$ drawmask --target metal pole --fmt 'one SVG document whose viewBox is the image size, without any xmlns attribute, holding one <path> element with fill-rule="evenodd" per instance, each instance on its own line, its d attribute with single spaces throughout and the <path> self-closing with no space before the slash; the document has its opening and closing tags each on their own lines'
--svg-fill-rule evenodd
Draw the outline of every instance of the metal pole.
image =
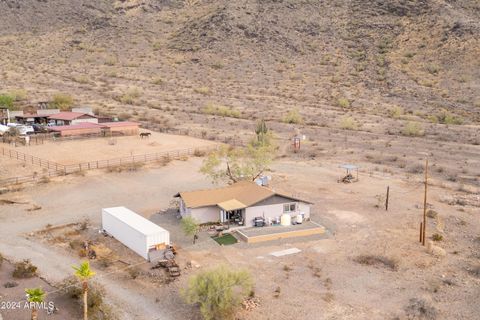
<svg viewBox="0 0 480 320">
<path fill-rule="evenodd" d="M 427 201 L 427 197 L 428 177 L 428 158 L 426 159 L 425 168 L 425 181 L 424 200 L 423 220 L 423 232 L 422 245 L 424 245 L 425 247 L 426 229 L 426 221 Z"/>
</svg>

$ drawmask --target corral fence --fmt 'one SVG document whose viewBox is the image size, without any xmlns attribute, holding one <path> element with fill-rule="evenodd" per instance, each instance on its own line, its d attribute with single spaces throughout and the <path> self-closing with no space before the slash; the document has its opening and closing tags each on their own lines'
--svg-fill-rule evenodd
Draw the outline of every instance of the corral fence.
<svg viewBox="0 0 480 320">
<path fill-rule="evenodd" d="M 142 164 L 158 162 L 167 162 L 171 160 L 176 160 L 191 156 L 201 156 L 206 153 L 219 148 L 214 146 L 212 147 L 203 147 L 183 149 L 163 152 L 128 156 L 117 158 L 84 162 L 66 165 L 57 163 L 29 155 L 18 151 L 5 148 L 0 148 L 0 154 L 22 162 L 40 166 L 44 169 L 44 173 L 27 176 L 16 177 L 0 180 L 0 186 L 6 186 L 29 182 L 39 182 L 48 180 L 51 177 L 62 176 L 78 172 L 97 169 L 106 169 L 138 164 Z"/>
</svg>

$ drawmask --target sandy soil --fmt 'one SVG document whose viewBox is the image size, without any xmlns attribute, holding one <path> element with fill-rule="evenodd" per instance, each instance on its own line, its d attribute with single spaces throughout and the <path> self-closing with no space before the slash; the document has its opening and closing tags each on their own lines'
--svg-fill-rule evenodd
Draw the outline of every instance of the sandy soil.
<svg viewBox="0 0 480 320">
<path fill-rule="evenodd" d="M 14 269 L 13 264 L 5 260 L 0 269 L 0 284 L 2 285 L 0 293 L 0 299 L 1 303 L 12 302 L 8 305 L 3 303 L 0 307 L 0 313 L 5 320 L 14 319 L 25 319 L 30 318 L 31 310 L 25 307 L 25 288 L 36 288 L 41 287 L 44 291 L 49 292 L 55 291 L 55 288 L 48 284 L 45 280 L 35 277 L 24 279 L 17 279 L 12 277 L 12 273 Z M 45 297 L 45 304 L 53 302 L 58 311 L 51 315 L 47 315 L 46 310 L 42 309 L 38 311 L 38 319 L 60 320 L 67 319 L 77 319 L 81 317 L 81 310 L 78 304 L 70 299 L 63 297 L 61 293 L 53 293 Z M 5 287 L 6 282 L 15 282 L 17 286 L 9 288 Z"/>
<path fill-rule="evenodd" d="M 172 319 L 199 318 L 196 309 L 183 303 L 178 292 L 185 284 L 189 274 L 222 262 L 249 269 L 255 280 L 255 293 L 262 305 L 251 312 L 241 312 L 240 319 L 369 319 L 408 318 L 407 308 L 412 298 L 422 299 L 436 310 L 437 319 L 473 319 L 480 311 L 476 301 L 480 292 L 480 279 L 470 271 L 478 264 L 480 227 L 478 223 L 479 208 L 474 206 L 450 205 L 441 200 L 447 195 L 451 196 L 459 192 L 436 186 L 430 188 L 429 205 L 439 213 L 439 219 L 429 219 L 427 233 L 429 237 L 434 233 L 442 234 L 444 239 L 435 244 L 445 250 L 445 255 L 434 256 L 418 243 L 418 228 L 422 212 L 421 174 L 413 175 L 409 181 L 394 175 L 361 173 L 359 182 L 348 185 L 336 183 L 340 172 L 336 163 L 311 161 L 302 162 L 282 161 L 276 163 L 272 171 L 273 186 L 280 191 L 289 192 L 313 201 L 312 219 L 328 228 L 326 235 L 248 245 L 242 242 L 221 248 L 203 232 L 199 243 L 193 246 L 190 239 L 184 237 L 174 214 L 155 214 L 169 207 L 172 195 L 178 191 L 209 187 L 210 183 L 197 172 L 201 159 L 195 158 L 184 162 L 174 162 L 165 167 L 136 172 L 80 177 L 59 184 L 53 183 L 1 196 L 31 201 L 29 205 L 3 205 L 0 220 L 6 231 L 0 235 L 0 252 L 9 257 L 19 259 L 30 257 L 39 268 L 42 275 L 52 280 L 60 280 L 71 273 L 68 266 L 79 261 L 78 257 L 60 248 L 55 248 L 25 235 L 42 228 L 47 224 L 62 224 L 89 218 L 93 229 L 100 225 L 100 209 L 107 206 L 124 205 L 148 217 L 171 232 L 172 238 L 181 248 L 178 258 L 182 268 L 192 259 L 199 268 L 183 269 L 181 279 L 167 285 L 152 284 L 145 278 L 132 280 L 123 273 L 110 273 L 106 270 L 98 269 L 99 280 L 109 291 L 109 300 L 117 305 L 120 313 L 126 320 L 133 315 L 138 319 Z M 380 265 L 363 265 L 354 261 L 361 253 L 396 259 L 398 266 L 396 272 Z M 389 212 L 376 207 L 378 195 L 384 194 L 387 184 L 391 188 Z M 299 248 L 302 252 L 294 255 L 277 258 L 270 256 L 271 252 L 291 248 Z M 43 209 L 31 212 L 25 211 L 34 203 Z M 275 290 L 280 290 L 280 295 L 275 297 Z M 66 193 L 69 197 L 57 197 Z"/>
<path fill-rule="evenodd" d="M 44 159 L 63 164 L 73 164 L 81 162 L 112 159 L 122 157 L 126 157 L 134 155 L 153 154 L 168 151 L 180 150 L 192 148 L 200 148 L 214 145 L 212 141 L 198 139 L 186 136 L 173 135 L 151 132 L 153 134 L 148 138 L 141 139 L 139 136 L 127 136 L 111 138 L 104 138 L 58 141 L 49 141 L 42 145 L 36 145 L 17 147 L 16 150 L 22 152 Z"/>
</svg>

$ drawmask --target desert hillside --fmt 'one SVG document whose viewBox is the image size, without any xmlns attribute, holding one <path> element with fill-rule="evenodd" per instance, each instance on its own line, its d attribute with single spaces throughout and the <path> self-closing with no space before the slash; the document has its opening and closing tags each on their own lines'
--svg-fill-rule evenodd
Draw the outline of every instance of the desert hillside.
<svg viewBox="0 0 480 320">
<path fill-rule="evenodd" d="M 2 92 L 23 91 L 21 106 L 49 100 L 57 93 L 69 94 L 78 105 L 91 105 L 99 112 L 147 122 L 161 129 L 189 129 L 205 135 L 238 135 L 251 128 L 251 120 L 264 118 L 274 123 L 282 123 L 290 110 L 297 110 L 302 119 L 296 123 L 304 129 L 336 128 L 383 134 L 400 134 L 409 121 L 419 123 L 418 135 L 447 141 L 478 144 L 478 122 L 480 118 L 480 59 L 480 6 L 476 0 L 450 1 L 317 1 L 269 0 L 223 1 L 189 0 L 67 1 L 8 0 L 0 2 L 3 18 L 0 22 L 1 70 Z M 353 126 L 342 124 L 343 117 L 355 122 Z"/>
</svg>

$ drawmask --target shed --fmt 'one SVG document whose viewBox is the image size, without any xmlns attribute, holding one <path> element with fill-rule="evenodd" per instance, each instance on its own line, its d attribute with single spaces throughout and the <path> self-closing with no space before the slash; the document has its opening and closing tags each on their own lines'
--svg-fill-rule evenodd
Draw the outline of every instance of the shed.
<svg viewBox="0 0 480 320">
<path fill-rule="evenodd" d="M 126 135 L 137 135 L 139 131 L 139 123 L 135 122 L 121 121 L 119 122 L 102 122 L 101 124 L 105 129 L 109 130 L 112 134 L 117 133 L 123 134 Z"/>
<path fill-rule="evenodd" d="M 49 131 L 58 133 L 61 136 L 76 136 L 81 135 L 100 134 L 102 131 L 102 126 L 97 124 L 91 123 L 78 123 L 80 124 L 61 126 L 56 126 L 48 127 Z"/>
<path fill-rule="evenodd" d="M 102 229 L 132 250 L 144 258 L 150 261 L 149 254 L 151 251 L 155 251 L 159 249 L 163 249 L 170 244 L 169 232 L 145 218 L 139 215 L 125 207 L 115 207 L 111 208 L 106 208 L 102 209 Z"/>
</svg>

